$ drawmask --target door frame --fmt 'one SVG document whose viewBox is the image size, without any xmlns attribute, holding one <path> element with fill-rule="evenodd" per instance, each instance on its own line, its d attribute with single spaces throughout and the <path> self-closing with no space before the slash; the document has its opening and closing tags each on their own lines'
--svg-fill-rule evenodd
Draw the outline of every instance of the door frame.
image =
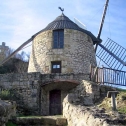
<svg viewBox="0 0 126 126">
<path fill-rule="evenodd" d="M 62 114 L 62 109 L 61 96 L 61 90 L 55 89 L 50 91 L 49 92 L 49 115 L 58 115 Z M 52 110 L 51 106 L 51 102 L 52 98 L 51 100 L 51 95 L 55 95 L 58 91 L 59 95 L 58 99 L 59 97 L 59 103 L 60 101 L 58 108 L 59 106 L 58 110 L 59 109 L 58 113 L 54 114 L 52 114 L 52 112 L 51 108 Z M 56 110 L 57 108 L 57 106 L 53 106 L 55 107 Z M 55 100 L 55 99 L 54 98 L 54 100 Z"/>
<path fill-rule="evenodd" d="M 51 73 L 61 73 L 61 61 L 52 61 L 51 64 Z M 54 67 L 56 68 L 53 68 Z"/>
</svg>

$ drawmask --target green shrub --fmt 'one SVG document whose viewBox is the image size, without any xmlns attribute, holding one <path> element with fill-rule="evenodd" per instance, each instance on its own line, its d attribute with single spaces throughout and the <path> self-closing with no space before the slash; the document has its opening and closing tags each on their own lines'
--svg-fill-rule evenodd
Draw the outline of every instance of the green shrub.
<svg viewBox="0 0 126 126">
<path fill-rule="evenodd" d="M 13 93 L 12 95 L 11 92 L 8 90 L 4 90 L 0 92 L 0 98 L 3 100 L 11 100 L 12 98 Z"/>
<path fill-rule="evenodd" d="M 118 112 L 123 113 L 121 114 L 126 114 L 126 107 L 120 107 L 122 108 L 118 108 Z"/>
<path fill-rule="evenodd" d="M 6 125 L 7 126 L 18 126 L 10 121 L 8 121 Z"/>
<path fill-rule="evenodd" d="M 123 89 L 117 88 L 117 90 L 122 92 L 126 92 L 126 89 Z"/>
<path fill-rule="evenodd" d="M 20 113 L 22 115 L 26 115 L 24 116 L 28 115 L 30 115 L 35 112 L 30 108 L 29 107 L 29 106 L 25 104 L 22 97 L 19 93 L 19 92 L 14 89 L 9 89 L 11 90 L 6 90 L 0 91 L 0 98 L 3 100 L 9 100 L 16 101 L 17 107 L 16 106 L 17 112 L 20 116 Z"/>
</svg>

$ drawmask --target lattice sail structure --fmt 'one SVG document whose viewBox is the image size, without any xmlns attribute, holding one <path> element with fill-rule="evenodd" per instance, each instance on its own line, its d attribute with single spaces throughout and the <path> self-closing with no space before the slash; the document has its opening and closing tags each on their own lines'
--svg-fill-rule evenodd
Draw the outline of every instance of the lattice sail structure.
<svg viewBox="0 0 126 126">
<path fill-rule="evenodd" d="M 104 44 L 104 46 L 101 44 L 99 44 L 99 48 L 100 48 L 98 52 L 96 54 L 97 57 L 101 60 L 109 67 L 113 69 L 122 70 L 123 67 L 126 66 L 126 61 L 125 63 L 126 59 L 126 49 L 121 46 L 120 45 L 109 38 L 108 38 Z"/>
</svg>

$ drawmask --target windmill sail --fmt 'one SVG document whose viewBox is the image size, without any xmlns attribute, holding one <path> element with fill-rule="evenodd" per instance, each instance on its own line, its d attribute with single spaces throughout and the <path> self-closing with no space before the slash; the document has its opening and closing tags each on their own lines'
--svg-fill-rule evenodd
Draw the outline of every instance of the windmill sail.
<svg viewBox="0 0 126 126">
<path fill-rule="evenodd" d="M 109 0 L 106 0 L 106 1 L 103 13 L 102 18 L 99 29 L 97 38 L 100 39 L 101 34 L 104 22 L 107 9 Z M 96 43 L 95 50 L 96 53 L 97 49 L 98 43 Z"/>
<path fill-rule="evenodd" d="M 74 18 L 74 22 L 80 27 L 84 29 L 86 29 L 86 27 L 83 23 L 78 20 L 79 19 Z"/>
<path fill-rule="evenodd" d="M 100 49 L 99 52 L 96 53 L 96 56 L 100 59 L 109 67 L 113 69 L 122 70 L 123 66 L 126 66 L 126 49 L 125 49 L 121 46 L 109 38 L 108 38 L 104 46 L 100 43 L 96 43 L 95 49 L 95 53 L 97 49 L 98 44 Z M 102 17 L 102 19 L 99 30 L 97 38 L 100 39 L 101 33 L 103 26 L 105 18 L 106 13 L 109 0 L 106 0 L 106 1 Z"/>
<path fill-rule="evenodd" d="M 104 46 L 101 44 L 99 44 L 100 49 L 96 55 L 99 59 L 103 61 L 107 66 L 113 69 L 122 70 L 123 66 L 126 66 L 126 61 L 125 63 L 126 59 L 126 49 L 121 46 L 109 38 L 108 38 L 104 45 Z"/>
<path fill-rule="evenodd" d="M 0 61 L 0 66 L 1 66 L 6 62 L 19 51 L 29 43 L 33 40 L 33 37 L 32 37 L 29 39 L 20 46 L 11 54 L 1 62 Z"/>
</svg>

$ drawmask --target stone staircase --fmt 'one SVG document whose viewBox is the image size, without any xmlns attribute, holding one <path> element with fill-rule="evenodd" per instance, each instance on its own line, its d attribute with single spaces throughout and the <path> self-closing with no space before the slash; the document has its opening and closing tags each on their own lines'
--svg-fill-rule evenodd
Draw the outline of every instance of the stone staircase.
<svg viewBox="0 0 126 126">
<path fill-rule="evenodd" d="M 16 117 L 12 122 L 18 125 L 19 126 L 67 126 L 67 119 L 62 117 L 63 116 L 58 116 L 60 115 L 56 116 L 35 116 L 21 117 Z"/>
</svg>

